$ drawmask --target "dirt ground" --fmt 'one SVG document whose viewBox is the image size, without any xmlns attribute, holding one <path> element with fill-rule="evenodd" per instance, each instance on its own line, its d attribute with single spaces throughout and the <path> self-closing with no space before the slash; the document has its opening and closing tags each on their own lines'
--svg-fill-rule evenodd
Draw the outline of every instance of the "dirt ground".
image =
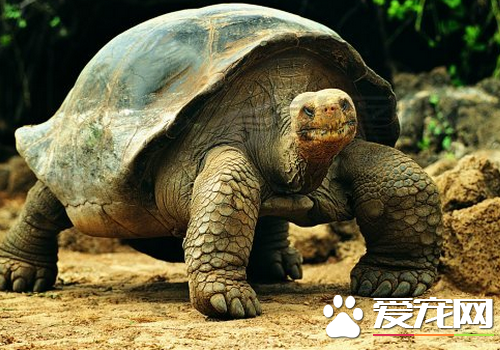
<svg viewBox="0 0 500 350">
<path fill-rule="evenodd" d="M 183 264 L 162 262 L 125 248 L 115 253 L 93 254 L 62 250 L 59 256 L 60 276 L 54 290 L 38 294 L 0 293 L 0 349 L 190 349 L 440 349 L 500 349 L 500 296 L 486 296 L 494 300 L 494 325 L 492 329 L 480 329 L 476 326 L 464 326 L 459 330 L 439 330 L 434 322 L 415 330 L 396 327 L 386 330 L 373 328 L 377 314 L 373 309 L 373 299 L 356 297 L 356 306 L 364 310 L 364 317 L 359 323 L 362 332 L 358 338 L 328 338 L 325 329 L 330 320 L 323 315 L 323 307 L 338 294 L 346 298 L 349 294 L 349 272 L 363 251 L 355 246 L 359 241 L 345 245 L 345 257 L 339 261 L 332 258 L 323 264 L 304 265 L 304 277 L 301 281 L 270 285 L 254 285 L 263 307 L 263 315 L 254 319 L 227 321 L 208 319 L 192 308 L 189 302 L 187 280 Z M 453 299 L 480 298 L 485 296 L 462 292 L 443 279 L 423 296 Z M 374 333 L 492 333 L 496 336 L 474 337 L 377 337 Z M 0 223 L 10 222 L 15 213 L 0 210 Z M 352 316 L 352 310 L 343 307 L 333 315 L 343 310 Z M 433 317 L 433 313 L 429 312 L 427 318 Z M 1 232 L 7 227 L 0 227 Z"/>
</svg>

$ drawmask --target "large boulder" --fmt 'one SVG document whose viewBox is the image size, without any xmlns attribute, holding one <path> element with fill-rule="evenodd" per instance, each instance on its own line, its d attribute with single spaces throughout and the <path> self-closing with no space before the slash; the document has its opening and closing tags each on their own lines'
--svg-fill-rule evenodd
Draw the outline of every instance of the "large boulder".
<svg viewBox="0 0 500 350">
<path fill-rule="evenodd" d="M 443 235 L 443 250 L 440 269 L 458 287 L 468 291 L 483 293 L 500 294 L 500 173 L 495 163 L 484 156 L 475 155 L 465 157 L 459 161 L 453 169 L 444 172 L 434 178 L 442 196 L 444 230 Z"/>
<path fill-rule="evenodd" d="M 476 205 L 460 210 L 445 214 L 444 219 L 444 250 L 442 258 L 443 272 L 458 286 L 464 290 L 488 294 L 500 294 L 500 197 L 488 199 Z"/>
<path fill-rule="evenodd" d="M 485 157 L 467 156 L 460 160 L 454 168 L 443 173 L 435 178 L 435 182 L 440 190 L 442 205 L 445 212 L 450 212 L 454 210 L 470 207 L 486 199 L 494 198 L 500 196 L 500 173 L 497 167 Z"/>
<path fill-rule="evenodd" d="M 430 73 L 417 75 L 403 74 L 396 76 L 395 81 L 396 92 L 399 98 L 398 109 L 401 125 L 401 136 L 398 141 L 396 147 L 407 153 L 413 154 L 418 163 L 425 166 L 437 160 L 446 154 L 460 158 L 479 149 L 500 149 L 500 84 L 497 79 L 486 79 L 473 86 L 464 86 L 458 87 L 452 86 L 450 79 L 446 77 L 446 72 L 438 69 Z"/>
</svg>

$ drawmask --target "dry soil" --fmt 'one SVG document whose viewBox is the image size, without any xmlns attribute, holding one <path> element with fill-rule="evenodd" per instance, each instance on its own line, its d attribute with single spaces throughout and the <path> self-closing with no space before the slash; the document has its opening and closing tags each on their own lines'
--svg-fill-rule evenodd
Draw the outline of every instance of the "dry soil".
<svg viewBox="0 0 500 350">
<path fill-rule="evenodd" d="M 254 285 L 263 306 L 263 315 L 253 319 L 228 321 L 209 320 L 190 306 L 184 264 L 165 263 L 127 249 L 105 254 L 93 254 L 62 250 L 59 257 L 60 275 L 54 290 L 38 294 L 0 293 L 0 349 L 114 349 L 272 349 L 276 348 L 297 349 L 500 349 L 500 297 L 464 293 L 442 278 L 423 298 L 434 297 L 449 299 L 493 298 L 495 323 L 492 329 L 480 329 L 476 326 L 464 326 L 458 330 L 440 330 L 433 322 L 415 330 L 396 327 L 389 330 L 378 330 L 373 328 L 377 314 L 373 310 L 373 299 L 356 297 L 356 306 L 364 310 L 364 317 L 359 323 L 362 332 L 358 338 L 329 338 L 324 330 L 330 321 L 323 314 L 323 308 L 336 295 L 349 296 L 349 273 L 363 249 L 345 246 L 342 260 L 331 259 L 324 263 L 304 266 L 304 277 L 301 281 L 270 285 Z M 441 333 L 492 333 L 496 336 L 455 336 L 385 337 L 373 336 L 374 333 Z M 0 208 L 0 219 L 9 221 L 16 215 Z M 352 316 L 352 311 L 342 307 L 334 316 L 343 310 Z M 11 202 L 5 208 L 18 207 Z M 436 313 L 429 312 L 428 318 Z"/>
</svg>

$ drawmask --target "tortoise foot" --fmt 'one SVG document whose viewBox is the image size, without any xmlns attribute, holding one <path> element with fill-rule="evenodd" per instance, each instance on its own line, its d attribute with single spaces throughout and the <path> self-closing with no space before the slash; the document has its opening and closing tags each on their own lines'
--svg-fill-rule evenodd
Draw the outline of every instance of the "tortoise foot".
<svg viewBox="0 0 500 350">
<path fill-rule="evenodd" d="M 436 276 L 436 272 L 435 268 L 425 268 L 417 269 L 391 268 L 387 266 L 377 266 L 358 263 L 351 273 L 351 291 L 357 295 L 371 297 L 414 297 L 422 294 L 431 287 L 435 280 Z"/>
<path fill-rule="evenodd" d="M 219 275 L 211 273 L 198 273 L 194 284 L 190 282 L 190 290 L 191 300 L 195 308 L 202 313 L 208 316 L 227 319 L 251 318 L 261 314 L 261 306 L 254 290 L 246 281 L 240 281 L 230 280 Z"/>
<path fill-rule="evenodd" d="M 299 251 L 293 247 L 288 247 L 286 248 L 269 251 L 263 251 L 255 252 L 255 256 L 251 256 L 251 261 L 247 270 L 250 279 L 254 281 L 265 282 L 277 282 L 286 280 L 289 276 L 292 280 L 301 279 L 302 277 L 302 264 L 303 260 Z"/>
<path fill-rule="evenodd" d="M 57 264 L 46 264 L 40 265 L 19 260 L 0 249 L 0 291 L 29 292 L 29 291 L 42 292 L 51 288 L 55 283 L 57 275 Z"/>
</svg>

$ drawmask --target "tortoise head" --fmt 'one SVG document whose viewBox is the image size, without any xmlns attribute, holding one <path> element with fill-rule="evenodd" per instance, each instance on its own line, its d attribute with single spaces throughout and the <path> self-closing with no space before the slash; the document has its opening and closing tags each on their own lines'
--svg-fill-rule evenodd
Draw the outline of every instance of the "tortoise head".
<svg viewBox="0 0 500 350">
<path fill-rule="evenodd" d="M 280 128 L 281 134 L 278 139 L 281 145 L 270 149 L 277 150 L 278 160 L 267 165 L 265 173 L 277 174 L 271 177 L 269 181 L 273 190 L 280 193 L 308 193 L 314 190 L 319 186 L 326 176 L 335 156 L 339 153 L 354 139 L 357 129 L 357 116 L 354 104 L 350 96 L 345 92 L 339 89 L 328 88 L 314 92 L 306 92 L 298 94 L 290 103 L 285 120 L 289 120 L 289 128 Z M 277 159 L 270 157 L 260 157 L 262 158 Z"/>
<path fill-rule="evenodd" d="M 290 105 L 290 113 L 292 132 L 295 133 L 297 149 L 300 156 L 308 163 L 320 165 L 324 163 L 328 167 L 333 157 L 339 153 L 354 137 L 356 133 L 357 123 L 356 111 L 351 97 L 343 91 L 338 89 L 325 89 L 315 92 L 305 92 L 298 95 L 294 98 Z"/>
</svg>

